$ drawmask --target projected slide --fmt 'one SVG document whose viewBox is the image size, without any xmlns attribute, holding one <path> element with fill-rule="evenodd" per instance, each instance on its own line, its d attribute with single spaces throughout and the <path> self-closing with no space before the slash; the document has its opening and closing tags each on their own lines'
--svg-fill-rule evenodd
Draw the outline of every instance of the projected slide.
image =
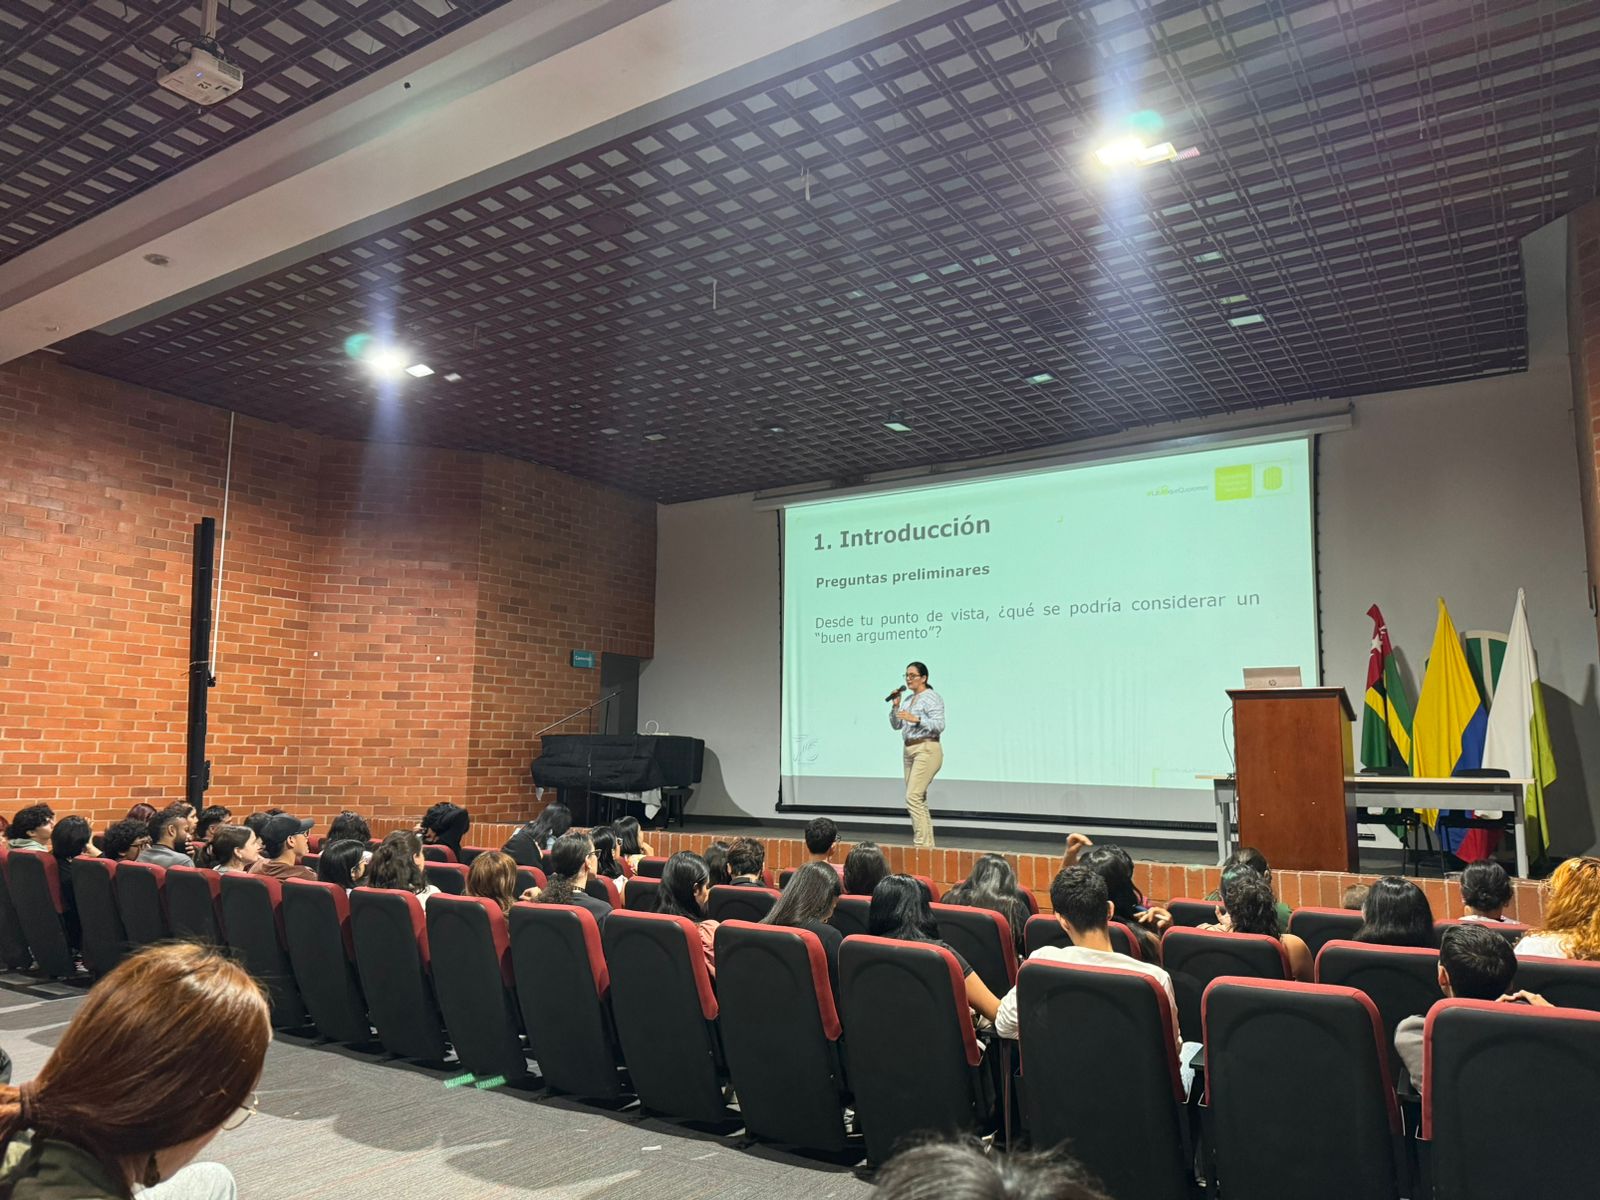
<svg viewBox="0 0 1600 1200">
<path fill-rule="evenodd" d="M 1246 666 L 1299 666 L 1306 684 L 1318 683 L 1309 441 L 1296 440 L 1054 470 L 789 507 L 784 511 L 783 729 L 781 767 L 786 805 L 897 808 L 903 796 L 899 743 L 884 701 L 910 661 L 923 661 L 947 708 L 943 769 L 929 793 L 932 811 L 1202 821 L 1211 819 L 1210 789 L 1193 776 L 1228 771 L 1227 696 Z"/>
</svg>

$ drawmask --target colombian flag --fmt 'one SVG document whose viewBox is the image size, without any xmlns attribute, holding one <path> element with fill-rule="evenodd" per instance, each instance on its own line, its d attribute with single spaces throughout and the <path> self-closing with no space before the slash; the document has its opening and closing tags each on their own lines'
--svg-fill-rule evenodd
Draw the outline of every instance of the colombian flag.
<svg viewBox="0 0 1600 1200">
<path fill-rule="evenodd" d="M 1413 724 L 1412 774 L 1424 778 L 1445 778 L 1462 769 L 1481 768 L 1487 721 L 1484 705 L 1443 598 L 1439 598 L 1436 630 Z M 1436 823 L 1437 810 L 1427 810 L 1422 817 L 1431 826 Z"/>
<path fill-rule="evenodd" d="M 1377 604 L 1366 610 L 1374 625 L 1368 669 L 1362 728 L 1360 760 L 1365 767 L 1388 774 L 1409 775 L 1412 753 L 1412 709 L 1405 692 L 1383 617 Z"/>
</svg>

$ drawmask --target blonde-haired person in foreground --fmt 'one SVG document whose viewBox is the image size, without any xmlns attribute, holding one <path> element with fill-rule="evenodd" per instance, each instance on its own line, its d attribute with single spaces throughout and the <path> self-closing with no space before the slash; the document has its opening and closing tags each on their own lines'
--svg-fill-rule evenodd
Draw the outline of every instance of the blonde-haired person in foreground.
<svg viewBox="0 0 1600 1200">
<path fill-rule="evenodd" d="M 238 1194 L 232 1174 L 222 1165 L 192 1161 L 220 1130 L 238 1127 L 254 1110 L 254 1095 L 271 1035 L 268 1004 L 259 986 L 241 966 L 207 948 L 189 943 L 153 946 L 130 956 L 92 989 L 37 1077 L 17 1087 L 0 1086 L 0 1194 L 17 1200 L 127 1200 L 138 1186 L 141 1200 L 230 1200 Z"/>
<path fill-rule="evenodd" d="M 1600 857 L 1575 857 L 1562 862 L 1549 877 L 1543 927 L 1527 934 L 1515 947 L 1517 957 L 1556 957 L 1595 961 L 1600 959 Z"/>
</svg>

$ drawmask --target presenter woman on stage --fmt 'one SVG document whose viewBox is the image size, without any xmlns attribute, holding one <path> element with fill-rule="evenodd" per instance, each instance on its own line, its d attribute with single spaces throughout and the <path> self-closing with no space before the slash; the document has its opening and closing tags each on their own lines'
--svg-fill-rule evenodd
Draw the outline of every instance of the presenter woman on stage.
<svg viewBox="0 0 1600 1200">
<path fill-rule="evenodd" d="M 928 667 L 919 661 L 908 664 L 904 677 L 907 682 L 887 698 L 891 704 L 890 725 L 901 733 L 903 741 L 903 761 L 906 784 L 906 804 L 913 823 L 914 844 L 919 847 L 934 847 L 934 833 L 927 803 L 928 787 L 942 765 L 943 756 L 940 739 L 945 728 L 945 708 L 942 698 L 928 686 Z M 901 697 L 908 689 L 911 694 L 902 704 Z"/>
</svg>

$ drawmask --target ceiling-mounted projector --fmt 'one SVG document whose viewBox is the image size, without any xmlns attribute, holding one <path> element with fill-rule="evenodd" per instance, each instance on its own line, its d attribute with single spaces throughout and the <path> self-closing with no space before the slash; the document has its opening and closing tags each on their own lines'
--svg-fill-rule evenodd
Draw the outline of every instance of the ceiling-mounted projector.
<svg viewBox="0 0 1600 1200">
<path fill-rule="evenodd" d="M 196 46 L 158 69 L 156 80 L 159 86 L 197 104 L 210 105 L 223 101 L 242 89 L 244 82 L 243 70 L 211 51 Z"/>
</svg>

